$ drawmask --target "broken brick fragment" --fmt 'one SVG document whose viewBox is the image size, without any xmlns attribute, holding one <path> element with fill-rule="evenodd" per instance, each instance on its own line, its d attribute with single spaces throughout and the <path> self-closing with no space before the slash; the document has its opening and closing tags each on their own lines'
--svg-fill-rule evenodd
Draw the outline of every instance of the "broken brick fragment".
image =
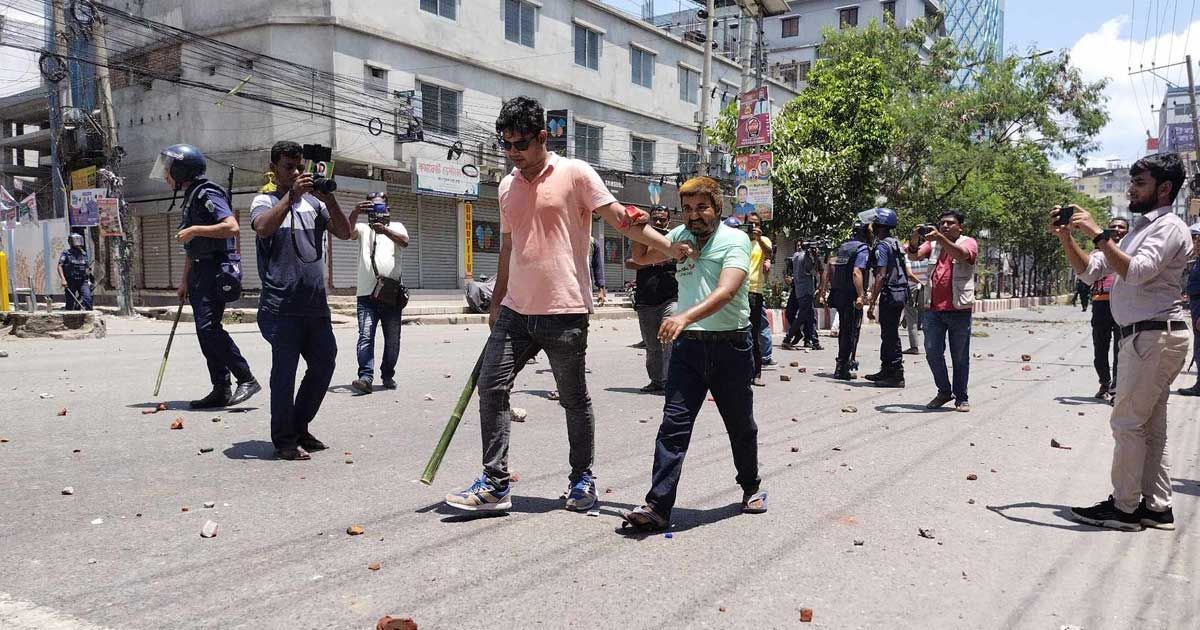
<svg viewBox="0 0 1200 630">
<path fill-rule="evenodd" d="M 379 619 L 376 626 L 376 630 L 418 630 L 418 626 L 412 618 L 405 617 L 401 618 L 393 617 L 389 615 Z"/>
<path fill-rule="evenodd" d="M 803 622 L 808 623 L 812 622 L 813 614 L 813 610 L 810 608 L 802 608 L 800 611 L 800 621 Z"/>
</svg>

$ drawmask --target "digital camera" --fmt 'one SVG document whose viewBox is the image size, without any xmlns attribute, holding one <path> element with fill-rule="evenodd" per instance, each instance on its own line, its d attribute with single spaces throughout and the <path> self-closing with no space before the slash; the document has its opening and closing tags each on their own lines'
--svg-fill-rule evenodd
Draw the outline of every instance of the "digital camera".
<svg viewBox="0 0 1200 630">
<path fill-rule="evenodd" d="M 927 224 L 918 227 L 917 230 L 918 234 L 923 238 L 927 236 L 931 233 L 935 231 L 935 226 Z"/>
<path fill-rule="evenodd" d="M 337 184 L 333 177 L 334 165 L 331 148 L 317 144 L 303 144 L 302 149 L 302 157 L 307 163 L 306 172 L 313 174 L 313 187 L 316 191 L 328 194 L 337 190 Z"/>
<path fill-rule="evenodd" d="M 367 214 L 368 224 L 380 224 L 387 225 L 390 221 L 390 215 L 386 200 L 385 193 L 369 193 L 366 198 L 373 204 Z"/>
</svg>

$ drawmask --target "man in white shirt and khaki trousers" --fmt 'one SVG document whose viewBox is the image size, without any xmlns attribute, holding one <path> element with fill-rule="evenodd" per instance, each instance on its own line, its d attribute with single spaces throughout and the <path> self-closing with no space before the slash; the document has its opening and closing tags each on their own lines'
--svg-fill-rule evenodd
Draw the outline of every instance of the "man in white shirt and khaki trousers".
<svg viewBox="0 0 1200 630">
<path fill-rule="evenodd" d="M 1167 448 L 1167 405 L 1172 383 L 1183 367 L 1191 341 L 1181 297 L 1182 272 L 1193 250 L 1187 226 L 1170 209 L 1185 180 L 1183 165 L 1177 153 L 1159 153 L 1138 160 L 1130 169 L 1129 209 L 1135 216 L 1130 232 L 1117 245 L 1108 230 L 1102 230 L 1088 213 L 1075 205 L 1051 210 L 1051 230 L 1059 239 L 1075 272 L 1089 285 L 1111 272 L 1117 275 L 1110 296 L 1112 316 L 1120 330 L 1119 362 L 1122 368 L 1110 422 L 1115 442 L 1111 474 L 1113 489 L 1110 498 L 1089 508 L 1071 508 L 1073 518 L 1084 523 L 1136 532 L 1146 527 L 1174 529 Z M 1077 232 L 1094 241 L 1095 249 L 1089 257 L 1074 240 L 1071 232 Z M 1060 212 L 1074 212 L 1067 226 L 1055 225 Z"/>
</svg>

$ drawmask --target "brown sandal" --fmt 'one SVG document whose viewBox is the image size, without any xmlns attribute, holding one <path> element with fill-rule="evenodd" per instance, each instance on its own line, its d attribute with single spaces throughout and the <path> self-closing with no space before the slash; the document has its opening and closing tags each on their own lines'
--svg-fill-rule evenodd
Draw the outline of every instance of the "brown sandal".
<svg viewBox="0 0 1200 630">
<path fill-rule="evenodd" d="M 648 506 L 642 506 L 622 513 L 622 518 L 624 519 L 623 526 L 627 526 L 639 532 L 655 532 L 664 530 L 669 527 L 669 521 L 665 518 L 656 513 L 653 509 Z"/>
</svg>

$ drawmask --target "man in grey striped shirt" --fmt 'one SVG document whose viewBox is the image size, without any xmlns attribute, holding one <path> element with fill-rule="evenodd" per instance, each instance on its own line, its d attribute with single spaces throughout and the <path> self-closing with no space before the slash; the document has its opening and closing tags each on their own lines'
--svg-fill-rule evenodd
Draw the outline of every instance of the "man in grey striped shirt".
<svg viewBox="0 0 1200 630">
<path fill-rule="evenodd" d="M 1119 363 L 1122 367 L 1110 422 L 1115 442 L 1111 473 L 1113 489 L 1110 498 L 1091 507 L 1071 509 L 1076 521 L 1135 532 L 1145 527 L 1174 530 L 1167 449 L 1166 409 L 1171 385 L 1184 366 L 1190 338 L 1181 300 L 1181 273 L 1193 251 L 1188 228 L 1170 209 L 1185 180 L 1183 164 L 1176 153 L 1160 153 L 1140 159 L 1130 168 L 1129 209 L 1136 217 L 1128 234 L 1117 245 L 1110 230 L 1102 230 L 1087 212 L 1074 205 L 1052 210 L 1051 231 L 1058 237 L 1076 274 L 1089 285 L 1111 272 L 1117 275 L 1110 294 L 1111 314 L 1120 331 Z M 1093 240 L 1096 249 L 1088 256 L 1073 238 L 1073 231 Z M 1067 211 L 1073 213 L 1068 226 L 1057 226 L 1054 220 Z"/>
</svg>

